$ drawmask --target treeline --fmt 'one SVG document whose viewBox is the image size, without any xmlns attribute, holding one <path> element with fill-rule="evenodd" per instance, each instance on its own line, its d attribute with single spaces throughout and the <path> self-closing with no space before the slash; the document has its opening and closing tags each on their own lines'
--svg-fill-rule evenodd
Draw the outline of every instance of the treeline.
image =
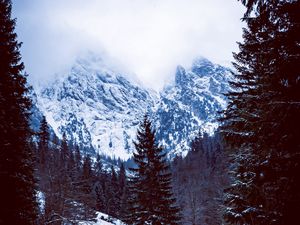
<svg viewBox="0 0 300 225">
<path fill-rule="evenodd" d="M 163 148 L 158 142 L 156 136 L 156 132 L 151 123 L 151 122 L 146 114 L 137 131 L 137 139 L 134 143 L 136 151 L 133 154 L 133 160 L 135 164 L 135 168 L 130 168 L 131 174 L 129 177 L 129 183 L 128 188 L 129 192 L 128 201 L 128 215 L 125 221 L 127 224 L 136 225 L 148 224 L 157 225 L 161 225 L 165 224 L 172 225 L 179 225 L 181 219 L 180 210 L 177 206 L 172 187 L 172 176 L 167 158 Z"/>
<path fill-rule="evenodd" d="M 96 217 L 96 212 L 107 213 L 110 217 L 120 219 L 130 224 L 179 224 L 180 218 L 179 213 L 180 209 L 176 205 L 176 198 L 173 197 L 172 182 L 172 176 L 167 159 L 162 147 L 157 142 L 155 136 L 155 131 L 152 126 L 146 115 L 137 133 L 137 141 L 135 144 L 136 151 L 133 155 L 134 166 L 128 169 L 130 174 L 129 179 L 127 179 L 124 164 L 121 163 L 117 173 L 113 164 L 109 169 L 105 168 L 103 164 L 104 160 L 98 155 L 92 158 L 88 155 L 82 155 L 82 152 L 78 146 L 68 142 L 64 134 L 61 141 L 55 136 L 50 138 L 48 125 L 44 116 L 42 120 L 39 131 L 32 142 L 34 151 L 36 156 L 36 175 L 38 182 L 38 189 L 40 193 L 40 212 L 37 224 L 77 224 L 81 221 L 94 221 Z"/>
<path fill-rule="evenodd" d="M 61 141 L 54 137 L 50 140 L 49 130 L 45 118 L 42 119 L 40 130 L 36 137 L 36 142 L 32 142 L 36 155 L 36 175 L 41 198 L 39 201 L 40 205 L 39 224 L 78 224 L 79 221 L 93 221 L 96 217 L 96 210 L 117 218 L 124 218 L 124 213 L 121 207 L 126 199 L 126 177 L 124 165 L 122 163 L 117 173 L 113 165 L 109 170 L 104 169 L 102 158 L 98 155 L 94 161 L 89 155 L 82 155 L 80 148 L 76 145 L 68 144 L 65 134 Z"/>
<path fill-rule="evenodd" d="M 191 150 L 185 158 L 177 156 L 172 163 L 173 181 L 173 189 L 179 206 L 181 210 L 182 218 L 181 224 L 188 225 L 218 225 L 222 224 L 223 208 L 223 191 L 230 181 L 227 172 L 228 161 L 224 151 L 220 136 L 216 133 L 213 137 L 206 134 L 199 134 L 191 144 Z"/>
<path fill-rule="evenodd" d="M 151 126 L 151 121 L 146 117 L 139 128 L 137 142 L 135 143 L 136 151 L 130 162 L 129 174 L 127 178 L 124 164 L 120 163 L 120 167 L 116 173 L 115 167 L 120 161 L 108 160 L 99 156 L 92 158 L 88 155 L 83 155 L 79 147 L 67 141 L 64 134 L 61 141 L 54 136 L 50 139 L 47 122 L 44 117 L 41 123 L 40 130 L 35 138 L 34 147 L 37 158 L 37 174 L 39 190 L 44 198 L 39 201 L 43 203 L 41 208 L 39 220 L 39 224 L 49 224 L 78 223 L 78 221 L 93 221 L 96 216 L 96 211 L 102 212 L 131 224 L 147 223 L 154 224 L 158 221 L 164 221 L 164 224 L 182 224 L 186 225 L 207 224 L 222 224 L 222 198 L 223 190 L 228 183 L 227 167 L 228 163 L 223 149 L 221 140 L 219 135 L 210 136 L 199 134 L 191 144 L 191 151 L 184 157 L 177 156 L 173 162 L 168 162 L 166 156 L 155 137 L 155 131 Z M 110 169 L 102 163 L 107 163 L 112 162 Z"/>
</svg>

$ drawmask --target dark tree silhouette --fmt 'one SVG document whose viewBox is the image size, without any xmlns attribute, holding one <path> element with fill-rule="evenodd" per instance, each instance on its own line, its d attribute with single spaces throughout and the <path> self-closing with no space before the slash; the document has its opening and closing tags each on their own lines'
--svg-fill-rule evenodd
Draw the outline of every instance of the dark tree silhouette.
<svg viewBox="0 0 300 225">
<path fill-rule="evenodd" d="M 206 134 L 197 136 L 191 143 L 191 149 L 185 157 L 177 156 L 171 164 L 173 176 L 173 189 L 179 206 L 180 206 L 182 214 L 181 224 L 188 225 L 194 224 L 209 225 L 217 225 L 222 224 L 223 208 L 222 200 L 223 194 L 223 189 L 228 185 L 227 162 L 227 158 L 223 150 L 222 143 L 217 131 L 214 136 L 209 136 Z"/>
<path fill-rule="evenodd" d="M 28 97 L 29 89 L 26 81 L 26 77 L 23 72 L 24 66 L 21 60 L 19 49 L 21 45 L 17 40 L 17 36 L 14 30 L 16 20 L 11 19 L 11 11 L 12 5 L 10 0 L 0 0 L 0 122 L 0 179 L 1 183 L 0 188 L 0 206 L 1 210 L 0 219 L 0 224 L 34 224 L 37 218 L 36 187 L 36 183 L 33 174 L 33 154 L 29 144 L 31 133 L 29 126 L 29 111 L 31 107 L 31 102 Z"/>
<path fill-rule="evenodd" d="M 176 201 L 172 194 L 171 179 L 171 174 L 169 171 L 169 167 L 166 161 L 166 156 L 163 152 L 163 150 L 157 143 L 155 139 L 155 131 L 152 130 L 151 123 L 146 115 L 137 132 L 137 142 L 134 142 L 136 150 L 134 154 L 134 160 L 138 168 L 131 168 L 133 175 L 130 179 L 129 187 L 130 199 L 129 201 L 131 206 L 129 216 L 127 220 L 129 224 L 163 224 L 174 225 L 179 223 L 179 210 L 175 205 Z"/>
<path fill-rule="evenodd" d="M 224 219 L 230 224 L 297 224 L 300 201 L 299 191 L 300 185 L 300 176 L 298 172 L 300 164 L 300 134 L 299 130 L 300 122 L 299 114 L 300 110 L 300 84 L 299 80 L 300 62 L 300 18 L 299 14 L 300 8 L 300 1 L 245 0 L 241 0 L 246 7 L 246 12 L 243 19 L 247 25 L 243 32 L 244 42 L 239 44 L 240 52 L 234 55 L 235 61 L 234 65 L 236 69 L 235 80 L 232 84 L 234 91 L 229 94 L 229 106 L 225 113 L 222 131 L 233 157 L 232 174 L 232 185 L 226 191 L 225 205 L 227 206 Z"/>
<path fill-rule="evenodd" d="M 44 170 L 45 169 L 46 159 L 48 151 L 50 134 L 49 133 L 49 129 L 48 124 L 45 117 L 44 115 L 41 121 L 38 137 L 39 137 L 38 147 L 39 161 L 38 159 L 40 170 Z"/>
</svg>

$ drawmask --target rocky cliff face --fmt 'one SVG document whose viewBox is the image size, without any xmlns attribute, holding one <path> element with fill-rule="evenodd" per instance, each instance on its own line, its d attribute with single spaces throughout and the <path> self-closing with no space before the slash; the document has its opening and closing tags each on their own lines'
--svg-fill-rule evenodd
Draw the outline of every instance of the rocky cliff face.
<svg viewBox="0 0 300 225">
<path fill-rule="evenodd" d="M 161 92 L 159 106 L 156 113 L 156 125 L 158 129 L 158 137 L 163 142 L 171 156 L 175 154 L 186 154 L 189 149 L 189 142 L 200 132 L 204 132 L 212 134 L 218 126 L 217 116 L 219 111 L 223 110 L 226 106 L 226 100 L 223 94 L 229 91 L 229 86 L 228 82 L 232 77 L 230 70 L 221 66 L 214 64 L 203 58 L 196 59 L 191 67 L 186 69 L 178 65 L 175 77 L 175 83 L 167 87 Z"/>
<path fill-rule="evenodd" d="M 172 157 L 175 154 L 185 154 L 189 147 L 189 141 L 200 131 L 212 133 L 219 126 L 216 120 L 217 112 L 226 106 L 226 101 L 222 93 L 228 91 L 228 81 L 231 77 L 229 69 L 214 64 L 203 58 L 196 59 L 191 68 L 186 69 L 178 65 L 174 83 L 169 85 L 159 93 L 148 90 L 129 81 L 124 74 L 117 72 L 106 66 L 100 58 L 93 54 L 86 58 L 77 60 L 69 72 L 46 87 L 41 88 L 37 93 L 37 106 L 46 117 L 48 122 L 59 137 L 65 132 L 68 138 L 86 146 L 92 145 L 100 154 L 123 159 L 129 158 L 134 148 L 132 142 L 135 138 L 138 125 L 144 114 L 148 113 L 152 118 L 157 131 L 158 138 Z"/>
</svg>

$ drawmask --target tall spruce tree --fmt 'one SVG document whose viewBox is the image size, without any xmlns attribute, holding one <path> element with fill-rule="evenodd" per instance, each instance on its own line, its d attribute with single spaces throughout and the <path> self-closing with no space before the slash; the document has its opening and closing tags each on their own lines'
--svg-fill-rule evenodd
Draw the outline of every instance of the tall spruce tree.
<svg viewBox="0 0 300 225">
<path fill-rule="evenodd" d="M 300 200 L 299 192 L 300 184 L 299 168 L 300 162 L 300 134 L 299 130 L 300 122 L 299 114 L 300 110 L 300 83 L 299 79 L 300 63 L 300 18 L 299 14 L 300 8 L 300 1 L 242 0 L 247 9 L 243 19 L 248 26 L 244 30 L 244 43 L 239 44 L 240 52 L 234 55 L 235 61 L 234 65 L 237 71 L 236 75 L 236 81 L 232 82 L 232 86 L 236 91 L 229 93 L 229 105 L 225 115 L 222 131 L 229 148 L 233 150 L 233 179 L 232 185 L 227 191 L 225 201 L 227 208 L 225 212 L 225 220 L 230 224 L 297 224 L 297 212 L 299 212 Z"/>
<path fill-rule="evenodd" d="M 126 219 L 127 212 L 128 206 L 127 201 L 128 197 L 127 182 L 126 169 L 125 171 L 124 163 L 121 163 L 119 173 L 119 186 L 120 204 L 119 209 L 118 218 L 122 220 Z"/>
<path fill-rule="evenodd" d="M 70 154 L 70 150 L 68 144 L 67 137 L 66 139 L 66 135 L 67 134 L 63 133 L 61 145 L 60 154 L 60 161 L 62 168 L 63 169 L 67 169 L 67 165 L 69 160 Z"/>
<path fill-rule="evenodd" d="M 39 156 L 39 164 L 40 170 L 44 170 L 46 165 L 45 166 L 45 161 L 47 156 L 49 144 L 49 139 L 50 137 L 48 124 L 45 117 L 44 115 L 41 121 L 39 132 L 38 152 Z"/>
<path fill-rule="evenodd" d="M 111 166 L 111 178 L 109 184 L 109 191 L 107 192 L 109 200 L 108 209 L 108 214 L 113 217 L 117 217 L 120 210 L 120 191 L 117 174 L 113 166 Z"/>
<path fill-rule="evenodd" d="M 176 201 L 173 197 L 171 183 L 171 174 L 169 171 L 169 167 L 166 161 L 166 156 L 162 149 L 158 144 L 155 138 L 155 132 L 153 128 L 152 130 L 151 123 L 146 115 L 137 132 L 137 142 L 134 143 L 136 150 L 133 158 L 137 168 L 131 168 L 132 174 L 129 184 L 130 202 L 131 207 L 127 221 L 130 224 L 149 224 L 156 225 L 163 224 L 174 225 L 179 223 L 179 210 L 175 205 Z"/>
<path fill-rule="evenodd" d="M 0 217 L 0 224 L 34 224 L 37 217 L 36 190 L 36 184 L 33 173 L 33 153 L 29 146 L 29 142 L 31 133 L 29 125 L 29 111 L 32 103 L 28 97 L 29 89 L 26 81 L 26 77 L 23 72 L 24 66 L 21 60 L 19 49 L 21 45 L 17 40 L 17 36 L 14 30 L 16 21 L 17 20 L 11 19 L 11 14 L 12 4 L 10 0 L 0 0 L 0 122 L 0 179 L 1 183 L 0 188 L 0 206 L 1 210 Z"/>
<path fill-rule="evenodd" d="M 82 158 L 79 146 L 77 144 L 75 147 L 74 159 L 75 157 L 75 164 L 76 172 L 79 174 L 81 172 L 82 164 Z"/>
<path fill-rule="evenodd" d="M 77 189 L 78 189 L 77 198 L 79 202 L 80 202 L 82 206 L 80 210 L 82 212 L 84 221 L 85 220 L 92 221 L 95 221 L 96 215 L 95 206 L 96 208 L 96 200 L 94 196 L 95 196 L 93 192 L 94 180 L 94 172 L 92 169 L 92 163 L 91 159 L 89 155 L 86 155 L 83 161 L 81 180 L 78 183 Z"/>
<path fill-rule="evenodd" d="M 104 179 L 104 172 L 103 165 L 101 160 L 101 156 L 98 154 L 96 158 L 96 162 L 94 164 L 94 168 L 93 166 L 94 171 L 95 181 L 94 187 L 95 191 L 96 210 L 99 211 L 104 212 L 105 208 L 104 207 L 105 203 L 105 199 L 103 187 Z"/>
</svg>

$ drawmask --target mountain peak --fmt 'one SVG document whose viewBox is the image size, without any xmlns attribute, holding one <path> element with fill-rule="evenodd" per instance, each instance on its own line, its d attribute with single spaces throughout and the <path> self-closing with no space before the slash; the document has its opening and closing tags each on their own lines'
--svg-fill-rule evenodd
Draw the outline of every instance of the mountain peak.
<svg viewBox="0 0 300 225">
<path fill-rule="evenodd" d="M 226 69 L 215 69 L 220 67 L 205 59 L 197 59 L 191 68 L 186 69 L 178 65 L 175 76 L 175 85 L 170 85 L 159 94 L 150 91 L 133 83 L 126 78 L 126 74 L 119 73 L 107 66 L 101 58 L 91 54 L 86 58 L 77 60 L 70 71 L 52 84 L 37 93 L 37 104 L 56 134 L 60 137 L 65 131 L 68 138 L 86 146 L 90 143 L 98 153 L 125 160 L 129 158 L 134 150 L 133 141 L 136 137 L 137 126 L 145 113 L 149 113 L 157 132 L 159 142 L 163 144 L 170 156 L 188 151 L 190 142 L 199 131 L 213 133 L 219 123 L 215 121 L 217 112 L 226 106 L 226 99 L 220 92 L 228 89 Z"/>
<path fill-rule="evenodd" d="M 184 68 L 182 66 L 178 65 L 176 69 L 175 78 L 175 84 L 178 86 L 184 85 L 183 84 L 186 79 L 186 72 Z"/>
<path fill-rule="evenodd" d="M 153 106 L 153 99 L 150 93 L 146 90 L 128 81 L 125 77 L 104 65 L 100 58 L 90 58 L 77 60 L 68 74 L 64 75 L 50 86 L 46 87 L 40 91 L 38 99 L 39 108 L 45 113 L 47 120 L 59 137 L 66 131 L 68 138 L 85 145 L 90 142 L 96 151 L 102 154 L 113 157 L 118 157 L 122 159 L 127 159 L 133 150 L 133 146 L 131 140 L 135 139 L 136 126 L 148 108 Z M 97 62 L 101 63 L 98 66 Z"/>
<path fill-rule="evenodd" d="M 204 76 L 208 74 L 213 74 L 214 70 L 216 66 L 216 65 L 212 63 L 212 62 L 207 59 L 203 58 L 197 58 L 193 63 L 191 69 L 192 72 L 200 76 Z"/>
</svg>

